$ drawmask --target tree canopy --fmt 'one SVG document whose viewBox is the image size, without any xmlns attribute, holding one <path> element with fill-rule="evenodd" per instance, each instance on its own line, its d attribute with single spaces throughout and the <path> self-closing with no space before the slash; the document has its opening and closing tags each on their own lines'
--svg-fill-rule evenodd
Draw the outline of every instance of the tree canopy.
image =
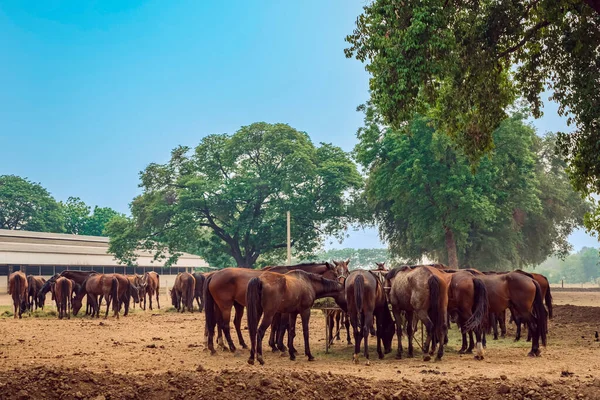
<svg viewBox="0 0 600 400">
<path fill-rule="evenodd" d="M 105 236 L 104 229 L 106 224 L 114 217 L 123 215 L 108 207 L 101 207 L 95 206 L 93 210 L 78 197 L 69 197 L 66 202 L 61 203 L 65 224 L 65 233 L 98 236 Z"/>
<path fill-rule="evenodd" d="M 224 134 L 205 136 L 193 152 L 187 147 L 177 147 L 172 152 L 168 164 L 151 164 L 140 174 L 143 193 L 134 199 L 131 206 L 132 216 L 130 220 L 118 218 L 109 223 L 107 230 L 111 238 L 110 249 L 122 262 L 131 263 L 135 260 L 134 249 L 141 248 L 154 251 L 157 257 L 168 257 L 167 262 L 174 262 L 181 251 L 193 251 L 211 261 L 222 263 L 232 258 L 239 267 L 253 267 L 260 257 L 267 257 L 286 248 L 286 211 L 292 211 L 292 244 L 297 254 L 311 251 L 319 245 L 325 235 L 340 235 L 351 220 L 350 197 L 362 184 L 362 179 L 350 157 L 339 148 L 329 144 L 314 145 L 306 133 L 297 131 L 288 125 L 259 122 L 242 128 L 232 135 Z"/>
<path fill-rule="evenodd" d="M 561 134 L 559 143 L 563 156 L 570 162 L 569 173 L 577 189 L 586 194 L 592 192 L 600 193 L 600 162 L 597 144 L 600 140 L 600 56 L 600 2 L 596 0 L 534 0 L 457 2 L 444 0 L 372 0 L 357 19 L 355 31 L 346 38 L 350 45 L 346 50 L 346 57 L 355 57 L 366 64 L 370 77 L 371 100 L 381 113 L 386 123 L 398 129 L 418 114 L 427 114 L 439 130 L 448 134 L 458 142 L 472 162 L 493 148 L 495 131 L 507 116 L 507 109 L 518 97 L 526 101 L 535 118 L 541 115 L 541 93 L 547 89 L 552 93 L 551 98 L 560 104 L 559 114 L 568 116 L 576 131 L 571 134 Z M 587 225 L 600 228 L 599 217 Z"/>
<path fill-rule="evenodd" d="M 63 225 L 63 217 L 60 206 L 45 188 L 39 184 L 17 176 L 11 175 L 2 175 L 0 178 L 0 228 L 4 229 L 49 232 L 62 232 L 64 228 Z"/>
<path fill-rule="evenodd" d="M 580 224 L 588 206 L 573 190 L 564 171 L 564 165 L 553 151 L 555 136 L 539 138 L 531 127 L 522 122 L 523 115 L 516 114 L 503 122 L 494 133 L 496 146 L 493 152 L 482 158 L 474 174 L 468 159 L 461 150 L 457 150 L 448 136 L 432 127 L 427 117 L 416 117 L 403 129 L 386 128 L 372 107 L 366 107 L 365 126 L 358 131 L 360 141 L 356 148 L 357 158 L 369 173 L 365 193 L 367 201 L 374 213 L 382 238 L 389 243 L 392 254 L 402 258 L 415 260 L 424 255 L 446 262 L 453 267 L 470 266 L 486 269 L 519 267 L 539 263 L 552 253 L 566 253 L 570 248 L 567 238 L 574 228 Z"/>
</svg>

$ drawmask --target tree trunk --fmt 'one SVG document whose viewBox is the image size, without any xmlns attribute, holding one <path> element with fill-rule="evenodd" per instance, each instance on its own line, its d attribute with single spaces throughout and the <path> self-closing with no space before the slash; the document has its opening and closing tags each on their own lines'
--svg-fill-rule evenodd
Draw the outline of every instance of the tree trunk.
<svg viewBox="0 0 600 400">
<path fill-rule="evenodd" d="M 447 251 L 448 257 L 448 263 L 450 268 L 454 269 L 458 269 L 458 260 L 456 244 L 455 240 L 454 235 L 451 229 L 445 226 L 445 243 Z"/>
</svg>

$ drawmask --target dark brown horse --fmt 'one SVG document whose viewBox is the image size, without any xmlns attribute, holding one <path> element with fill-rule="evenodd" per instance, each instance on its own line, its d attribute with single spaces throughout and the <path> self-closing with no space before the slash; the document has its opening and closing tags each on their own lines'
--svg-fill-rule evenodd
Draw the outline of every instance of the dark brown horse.
<svg viewBox="0 0 600 400">
<path fill-rule="evenodd" d="M 71 301 L 74 281 L 64 277 L 59 277 L 54 284 L 54 294 L 57 308 L 58 312 L 58 318 L 62 320 L 65 316 L 70 320 L 71 305 Z"/>
<path fill-rule="evenodd" d="M 181 301 L 181 306 L 179 311 L 184 312 L 186 308 L 191 312 L 193 312 L 193 307 L 194 293 L 196 284 L 195 279 L 190 273 L 184 272 L 178 274 L 175 280 L 174 285 L 172 289 L 172 297 L 174 294 L 178 306 Z"/>
<path fill-rule="evenodd" d="M 135 274 L 131 275 L 125 275 L 129 281 L 130 285 L 129 295 L 127 296 L 130 302 L 133 298 L 133 307 L 135 308 L 135 303 L 140 303 L 143 296 L 145 292 L 145 288 L 143 285 L 143 280 L 142 276 Z"/>
<path fill-rule="evenodd" d="M 27 279 L 24 273 L 17 271 L 12 273 L 9 277 L 8 284 L 8 292 L 11 296 L 13 301 L 14 314 L 14 318 L 22 319 L 22 314 L 27 308 L 28 286 Z"/>
<path fill-rule="evenodd" d="M 38 277 L 31 275 L 27 275 L 28 289 L 28 308 L 31 312 L 35 309 L 42 308 L 43 310 L 44 302 L 40 303 L 39 293 L 41 289 L 45 282 L 45 279 L 39 276 Z"/>
<path fill-rule="evenodd" d="M 361 343 L 364 339 L 364 355 L 368 366 L 369 362 L 368 339 L 370 330 L 373 325 L 373 318 L 376 318 L 377 351 L 380 359 L 384 358 L 384 353 L 381 346 L 383 341 L 385 353 L 391 352 L 392 341 L 395 330 L 395 325 L 390 312 L 382 281 L 371 272 L 362 270 L 355 270 L 345 279 L 345 293 L 348 309 L 348 313 L 353 330 L 355 342 L 355 349 L 353 357 L 354 362 L 358 364 Z"/>
<path fill-rule="evenodd" d="M 192 274 L 195 280 L 194 298 L 197 302 L 198 306 L 200 312 L 202 312 L 204 307 L 203 300 L 203 291 L 206 275 L 212 273 L 211 272 L 207 273 L 196 273 Z"/>
<path fill-rule="evenodd" d="M 73 314 L 76 315 L 82 306 L 82 300 L 84 296 L 89 294 L 88 300 L 91 299 L 92 313 L 92 317 L 99 317 L 100 306 L 97 300 L 97 296 L 103 296 L 107 303 L 105 318 L 107 317 L 112 302 L 114 315 L 118 320 L 119 316 L 120 300 L 128 290 L 129 282 L 125 276 L 118 274 L 92 274 L 85 280 L 79 293 L 74 298 L 72 302 L 73 306 Z"/>
<path fill-rule="evenodd" d="M 474 347 L 473 338 L 473 332 L 475 333 L 477 341 L 477 354 L 475 358 L 480 360 L 484 358 L 482 342 L 482 336 L 485 330 L 488 318 L 488 311 L 489 307 L 487 290 L 484 282 L 477 277 L 466 271 L 456 270 L 446 270 L 445 276 L 448 287 L 448 313 L 452 320 L 456 321 L 462 333 L 462 346 L 458 354 L 471 353 Z M 467 332 L 471 341 L 467 349 Z"/>
<path fill-rule="evenodd" d="M 438 361 L 442 358 L 444 353 L 443 346 L 447 331 L 448 286 L 441 270 L 428 266 L 413 268 L 405 266 L 394 268 L 385 275 L 385 286 L 389 293 L 389 298 L 395 318 L 398 338 L 398 347 L 397 358 L 402 358 L 402 320 L 401 315 L 403 311 L 407 314 L 408 357 L 413 357 L 413 315 L 417 317 L 427 329 L 428 339 L 423 348 L 424 360 L 429 361 L 429 340 L 433 340 L 432 352 L 434 352 L 436 344 L 439 345 L 437 356 Z"/>
<path fill-rule="evenodd" d="M 485 284 L 488 292 L 489 308 L 489 312 L 499 315 L 506 310 L 509 309 L 513 315 L 521 321 L 527 323 L 532 334 L 532 345 L 531 350 L 528 355 L 532 357 L 540 355 L 539 344 L 541 338 L 542 345 L 546 346 L 547 322 L 547 312 L 544 306 L 540 286 L 537 281 L 527 274 L 516 272 L 510 272 L 503 274 L 484 275 L 479 276 Z M 470 269 L 469 272 L 473 273 Z"/>
<path fill-rule="evenodd" d="M 145 273 L 143 277 L 143 285 L 146 290 L 143 296 L 143 309 L 146 310 L 146 294 L 149 299 L 149 307 L 152 311 L 152 297 L 156 295 L 156 300 L 158 309 L 160 309 L 159 295 L 160 285 L 160 279 L 159 274 L 153 271 Z"/>
<path fill-rule="evenodd" d="M 215 354 L 214 343 L 214 330 L 218 323 L 228 343 L 230 351 L 234 353 L 236 349 L 231 338 L 230 329 L 231 309 L 235 307 L 235 316 L 234 323 L 241 348 L 247 348 L 241 332 L 241 322 L 243 314 L 243 309 L 246 305 L 246 292 L 249 280 L 265 272 L 264 270 L 252 270 L 244 268 L 226 268 L 215 272 L 207 277 L 204 288 L 204 298 L 207 332 L 207 345 L 212 354 Z M 336 278 L 341 273 L 339 268 L 327 263 L 309 263 L 290 266 L 269 267 L 268 271 L 286 271 L 298 269 L 322 275 L 328 278 Z"/>
<path fill-rule="evenodd" d="M 344 288 L 339 282 L 327 279 L 320 275 L 305 272 L 301 270 L 294 270 L 284 274 L 273 272 L 265 272 L 249 281 L 246 296 L 246 302 L 248 306 L 248 325 L 251 342 L 251 347 L 249 363 L 254 364 L 255 355 L 260 364 L 264 364 L 262 353 L 262 341 L 267 328 L 271 325 L 273 317 L 278 313 L 289 314 L 289 323 L 288 344 L 290 360 L 295 360 L 296 351 L 293 344 L 297 315 L 301 314 L 305 348 L 305 354 L 310 362 L 314 360 L 310 350 L 309 341 L 309 327 L 310 309 L 316 299 L 339 293 Z M 262 320 L 259 327 L 261 316 Z"/>
</svg>

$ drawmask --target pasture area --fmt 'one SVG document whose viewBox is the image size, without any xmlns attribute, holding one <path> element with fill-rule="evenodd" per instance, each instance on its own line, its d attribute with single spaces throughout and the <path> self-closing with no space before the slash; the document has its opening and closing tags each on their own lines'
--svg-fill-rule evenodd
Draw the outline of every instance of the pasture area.
<svg viewBox="0 0 600 400">
<path fill-rule="evenodd" d="M 432 398 L 466 399 L 507 398 L 513 399 L 580 398 L 600 398 L 600 342 L 593 336 L 600 328 L 600 292 L 555 292 L 555 318 L 549 322 L 548 348 L 542 348 L 542 358 L 528 358 L 529 344 L 524 341 L 513 343 L 514 325 L 508 325 L 509 332 L 506 338 L 494 341 L 489 337 L 484 361 L 475 361 L 472 355 L 458 355 L 459 337 L 455 324 L 451 328 L 446 354 L 441 362 L 423 362 L 415 347 L 415 359 L 394 360 L 396 338 L 392 352 L 383 360 L 376 359 L 375 342 L 371 340 L 371 365 L 365 366 L 363 357 L 358 365 L 352 363 L 353 346 L 345 345 L 345 330 L 341 331 L 342 341 L 335 343 L 329 354 L 325 354 L 325 322 L 321 310 L 313 310 L 310 329 L 311 346 L 317 361 L 308 362 L 303 355 L 303 344 L 300 323 L 297 329 L 296 346 L 300 352 L 295 362 L 270 351 L 265 340 L 265 366 L 247 365 L 248 350 L 238 350 L 237 354 L 221 351 L 212 357 L 204 348 L 204 313 L 179 314 L 170 309 L 166 296 L 161 297 L 162 310 L 136 310 L 129 316 L 116 320 L 109 316 L 108 320 L 79 317 L 64 321 L 42 312 L 18 321 L 7 315 L 9 300 L 7 295 L 0 296 L 0 382 L 0 398 L 5 399 L 53 398 L 68 399 L 138 399 L 197 398 L 239 399 L 246 398 L 277 399 L 293 398 L 422 399 Z"/>
</svg>

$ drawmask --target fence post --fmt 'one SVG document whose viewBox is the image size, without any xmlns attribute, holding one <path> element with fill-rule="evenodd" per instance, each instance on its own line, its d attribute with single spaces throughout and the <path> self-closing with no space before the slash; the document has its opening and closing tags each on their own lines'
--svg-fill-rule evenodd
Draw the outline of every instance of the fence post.
<svg viewBox="0 0 600 400">
<path fill-rule="evenodd" d="M 561 288 L 564 288 L 564 280 L 561 280 Z"/>
</svg>

